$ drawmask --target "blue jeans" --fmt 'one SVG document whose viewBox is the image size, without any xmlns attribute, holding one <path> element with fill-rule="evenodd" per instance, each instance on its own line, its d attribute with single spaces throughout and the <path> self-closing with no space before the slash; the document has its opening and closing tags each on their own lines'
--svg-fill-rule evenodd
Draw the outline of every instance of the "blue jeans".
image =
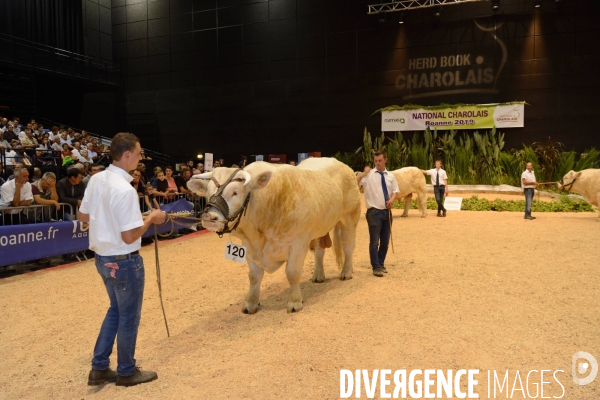
<svg viewBox="0 0 600 400">
<path fill-rule="evenodd" d="M 445 210 L 443 203 L 445 191 L 445 185 L 441 185 L 437 186 L 434 185 L 434 193 L 436 201 L 438 205 L 438 213 Z"/>
<path fill-rule="evenodd" d="M 115 256 L 102 256 L 96 255 L 95 259 L 97 271 L 102 277 L 110 302 L 110 306 L 101 327 L 94 350 L 94 356 L 92 360 L 92 370 L 103 370 L 109 367 L 109 360 L 116 337 L 117 341 L 117 371 L 120 376 L 128 377 L 134 374 L 136 363 L 134 356 L 138 331 L 141 315 L 145 276 L 143 260 L 139 254 L 127 256 L 127 259 L 116 260 Z M 105 263 L 114 263 L 118 264 L 118 269 L 108 268 Z"/>
<path fill-rule="evenodd" d="M 387 252 L 390 238 L 390 221 L 388 218 L 389 213 L 388 210 L 381 210 L 374 208 L 369 208 L 366 213 L 366 217 L 368 225 L 370 239 L 369 244 L 369 252 L 371 264 L 373 269 L 383 267 Z"/>
<path fill-rule="evenodd" d="M 525 188 L 524 191 L 525 198 L 526 200 L 525 217 L 530 217 L 531 215 L 531 210 L 532 202 L 534 195 L 534 189 L 532 188 Z"/>
</svg>

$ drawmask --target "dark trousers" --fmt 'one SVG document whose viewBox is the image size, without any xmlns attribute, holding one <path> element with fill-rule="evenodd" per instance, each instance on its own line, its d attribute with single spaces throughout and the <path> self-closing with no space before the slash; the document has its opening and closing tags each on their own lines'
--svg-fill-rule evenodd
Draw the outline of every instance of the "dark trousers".
<svg viewBox="0 0 600 400">
<path fill-rule="evenodd" d="M 446 210 L 443 205 L 444 196 L 445 192 L 445 185 L 441 185 L 437 186 L 434 185 L 434 193 L 436 201 L 438 205 L 438 214 L 442 211 L 446 211 Z"/>
<path fill-rule="evenodd" d="M 22 212 L 16 214 L 3 213 L 3 224 L 6 225 L 19 225 L 30 224 L 31 222 L 26 215 Z"/>
<path fill-rule="evenodd" d="M 531 216 L 531 212 L 532 202 L 534 195 L 534 189 L 532 188 L 524 188 L 524 193 L 526 200 L 525 217 L 529 217 Z"/>
<path fill-rule="evenodd" d="M 390 238 L 390 229 L 389 210 L 381 210 L 374 208 L 367 209 L 366 216 L 370 236 L 369 247 L 369 252 L 371 264 L 373 269 L 383 267 L 387 252 Z"/>
</svg>

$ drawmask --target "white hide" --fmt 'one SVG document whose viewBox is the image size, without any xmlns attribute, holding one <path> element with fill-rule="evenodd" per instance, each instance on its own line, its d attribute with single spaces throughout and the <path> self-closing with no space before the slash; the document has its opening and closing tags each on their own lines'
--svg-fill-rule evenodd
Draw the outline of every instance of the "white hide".
<svg viewBox="0 0 600 400">
<path fill-rule="evenodd" d="M 419 211 L 421 212 L 421 217 L 424 218 L 427 216 L 427 207 L 426 202 L 427 198 L 426 185 L 426 180 L 424 175 L 417 167 L 407 167 L 392 171 L 397 181 L 400 191 L 397 197 L 397 200 L 404 199 L 405 205 L 404 212 L 401 217 L 407 217 L 413 193 L 416 193 L 418 198 L 417 202 Z"/>
<path fill-rule="evenodd" d="M 569 187 L 570 183 L 574 181 L 574 183 L 568 191 L 579 194 L 584 197 L 585 200 L 596 207 L 600 207 L 600 169 L 586 169 L 579 172 L 576 172 L 572 170 L 565 175 L 562 180 L 565 186 Z M 562 186 L 559 182 L 557 187 L 562 188 Z"/>
</svg>

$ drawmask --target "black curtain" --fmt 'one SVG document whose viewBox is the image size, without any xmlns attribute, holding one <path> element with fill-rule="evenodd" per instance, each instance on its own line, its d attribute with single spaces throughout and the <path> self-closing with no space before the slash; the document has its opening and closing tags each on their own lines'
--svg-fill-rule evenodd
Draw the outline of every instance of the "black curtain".
<svg viewBox="0 0 600 400">
<path fill-rule="evenodd" d="M 0 32 L 34 42 L 77 53 L 83 53 L 83 9 L 81 0 L 0 0 Z"/>
</svg>

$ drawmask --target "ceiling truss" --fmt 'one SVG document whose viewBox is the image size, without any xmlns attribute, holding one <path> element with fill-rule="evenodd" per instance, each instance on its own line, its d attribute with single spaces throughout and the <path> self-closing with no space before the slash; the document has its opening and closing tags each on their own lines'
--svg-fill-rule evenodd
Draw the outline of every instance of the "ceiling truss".
<svg viewBox="0 0 600 400">
<path fill-rule="evenodd" d="M 472 2 L 480 2 L 486 0 L 399 0 L 390 2 L 372 5 L 368 5 L 368 14 L 376 14 L 388 12 L 395 12 L 414 9 L 437 7 L 445 5 L 451 5 Z"/>
</svg>

